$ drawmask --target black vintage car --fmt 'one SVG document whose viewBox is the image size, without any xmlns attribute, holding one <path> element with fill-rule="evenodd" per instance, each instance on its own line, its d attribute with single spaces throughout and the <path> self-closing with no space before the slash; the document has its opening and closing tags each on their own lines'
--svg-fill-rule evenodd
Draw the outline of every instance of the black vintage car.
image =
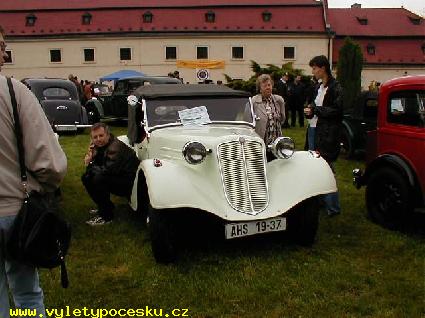
<svg viewBox="0 0 425 318">
<path fill-rule="evenodd" d="M 347 158 L 351 158 L 357 154 L 364 153 L 366 145 L 367 132 L 376 129 L 377 123 L 377 99 L 378 95 L 377 92 L 365 91 L 360 94 L 360 95 L 353 109 L 349 109 L 344 115 L 343 122 L 343 127 L 341 135 L 341 154 Z"/>
<path fill-rule="evenodd" d="M 90 126 L 86 110 L 81 105 L 75 84 L 68 80 L 63 79 L 43 78 L 29 78 L 21 80 L 33 93 L 39 101 L 49 121 L 54 129 L 59 132 L 68 131 L 76 131 Z"/>
<path fill-rule="evenodd" d="M 126 119 L 128 118 L 128 108 L 127 97 L 133 94 L 136 89 L 141 86 L 147 85 L 158 84 L 181 84 L 181 81 L 179 79 L 162 76 L 144 76 L 140 77 L 130 77 L 118 80 L 112 93 L 110 99 L 103 103 L 103 114 L 101 117 L 109 118 Z"/>
</svg>

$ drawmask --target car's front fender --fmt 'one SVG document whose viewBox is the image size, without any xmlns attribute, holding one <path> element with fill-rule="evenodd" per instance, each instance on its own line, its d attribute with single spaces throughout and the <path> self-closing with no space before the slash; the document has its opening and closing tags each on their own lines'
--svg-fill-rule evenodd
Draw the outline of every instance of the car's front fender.
<svg viewBox="0 0 425 318">
<path fill-rule="evenodd" d="M 236 221 L 270 218 L 285 213 L 298 203 L 308 198 L 336 191 L 336 184 L 334 176 L 330 168 L 324 159 L 316 157 L 313 153 L 303 151 L 294 153 L 293 157 L 287 160 L 274 160 L 266 165 L 269 195 L 269 204 L 264 211 L 256 215 L 244 214 L 233 209 L 229 204 L 225 196 L 218 167 L 205 162 L 200 165 L 192 166 L 179 161 L 161 160 L 161 166 L 155 166 L 153 159 L 145 160 L 139 165 L 145 176 L 151 206 L 157 209 L 166 209 L 187 207 L 194 208 L 210 212 L 225 220 Z M 137 196 L 137 189 L 134 189 L 132 198 L 134 210 L 135 208 L 134 201 Z M 201 165 L 206 165 L 204 170 Z"/>
</svg>

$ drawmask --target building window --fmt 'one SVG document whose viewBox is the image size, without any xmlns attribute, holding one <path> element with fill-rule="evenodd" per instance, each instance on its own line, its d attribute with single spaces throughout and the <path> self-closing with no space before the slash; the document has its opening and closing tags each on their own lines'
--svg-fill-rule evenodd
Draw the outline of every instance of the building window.
<svg viewBox="0 0 425 318">
<path fill-rule="evenodd" d="M 167 46 L 166 49 L 166 60 L 176 60 L 177 58 L 177 48 L 174 46 Z"/>
<path fill-rule="evenodd" d="M 89 25 L 91 24 L 92 16 L 90 13 L 86 12 L 86 13 L 82 15 L 82 24 L 85 25 Z"/>
<path fill-rule="evenodd" d="M 132 60 L 132 52 L 131 48 L 120 48 L 120 61 L 127 61 Z"/>
<path fill-rule="evenodd" d="M 366 48 L 367 48 L 367 53 L 370 55 L 375 55 L 375 45 L 374 45 L 370 43 L 369 43 Z"/>
<path fill-rule="evenodd" d="M 425 56 L 425 42 L 424 42 L 421 47 L 423 53 Z"/>
<path fill-rule="evenodd" d="M 61 49 L 50 49 L 50 62 L 53 63 L 58 63 L 62 62 L 61 53 Z"/>
<path fill-rule="evenodd" d="M 409 18 L 412 24 L 416 25 L 420 25 L 421 23 L 421 18 L 417 17 L 413 17 L 409 16 Z"/>
<path fill-rule="evenodd" d="M 215 22 L 215 13 L 212 11 L 208 11 L 205 15 L 206 22 L 212 23 Z"/>
<path fill-rule="evenodd" d="M 362 25 L 367 25 L 368 23 L 368 19 L 365 17 L 357 17 L 358 22 Z"/>
<path fill-rule="evenodd" d="M 208 47 L 206 46 L 198 46 L 197 49 L 197 59 L 208 59 Z"/>
<path fill-rule="evenodd" d="M 11 50 L 7 50 L 4 52 L 8 55 L 7 56 L 4 61 L 5 64 L 12 64 L 13 62 L 12 52 Z"/>
<path fill-rule="evenodd" d="M 95 60 L 95 49 L 91 48 L 87 48 L 85 49 L 84 50 L 84 62 L 94 62 Z"/>
<path fill-rule="evenodd" d="M 153 19 L 153 14 L 149 11 L 148 11 L 144 13 L 143 16 L 143 22 L 146 23 L 152 23 Z"/>
<path fill-rule="evenodd" d="M 34 26 L 37 19 L 37 17 L 33 14 L 28 14 L 26 17 L 26 26 Z"/>
<path fill-rule="evenodd" d="M 265 10 L 262 14 L 262 18 L 264 22 L 268 22 L 271 21 L 272 15 L 272 13 L 266 10 L 266 12 Z"/>
<path fill-rule="evenodd" d="M 239 46 L 238 47 L 234 46 L 236 47 L 232 47 L 232 59 L 243 59 L 244 57 L 244 48 Z"/>
<path fill-rule="evenodd" d="M 295 47 L 293 46 L 284 46 L 283 55 L 285 60 L 286 59 L 291 60 L 295 59 Z"/>
</svg>

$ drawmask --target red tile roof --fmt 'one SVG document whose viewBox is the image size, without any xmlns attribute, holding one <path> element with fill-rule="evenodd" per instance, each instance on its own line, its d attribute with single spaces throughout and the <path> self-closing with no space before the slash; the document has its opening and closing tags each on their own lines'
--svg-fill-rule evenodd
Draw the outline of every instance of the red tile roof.
<svg viewBox="0 0 425 318">
<path fill-rule="evenodd" d="M 1 0 L 0 5 L 0 11 L 5 10 L 28 10 L 61 9 L 82 9 L 105 8 L 152 7 L 150 8 L 171 7 L 180 7 L 195 6 L 199 7 L 212 6 L 258 5 L 262 6 L 275 5 L 321 5 L 318 1 L 312 0 L 142 0 L 83 0 L 5 0 Z"/>
<path fill-rule="evenodd" d="M 133 9 L 76 10 L 54 11 L 30 11 L 38 17 L 34 27 L 25 26 L 27 12 L 0 12 L 0 20 L 8 36 L 51 35 L 109 33 L 138 32 L 248 32 L 256 31 L 261 32 L 286 32 L 309 33 L 325 32 L 322 7 L 320 5 L 303 7 L 291 6 L 265 7 L 242 7 L 194 8 L 153 8 L 149 10 L 153 15 L 153 23 L 143 23 L 142 16 L 147 10 Z M 205 21 L 205 13 L 210 10 L 215 11 L 215 23 L 209 23 Z M 82 15 L 88 11 L 92 16 L 92 23 L 88 25 L 82 25 Z M 271 22 L 263 22 L 262 13 L 266 10 L 272 14 Z"/>
<path fill-rule="evenodd" d="M 338 9 L 330 8 L 328 11 L 328 17 L 332 30 L 336 32 L 337 36 L 419 36 L 425 37 L 425 22 L 423 18 L 403 8 L 358 8 Z M 366 18 L 368 23 L 367 25 L 361 25 L 357 19 Z M 420 19 L 420 25 L 413 24 L 410 18 L 416 19 Z"/>
<path fill-rule="evenodd" d="M 354 39 L 361 47 L 363 52 L 364 62 L 366 64 L 414 64 L 416 65 L 421 64 L 425 65 L 425 55 L 422 49 L 422 45 L 425 45 L 425 41 L 421 41 L 417 39 L 372 39 Z M 335 64 L 338 60 L 339 50 L 343 44 L 344 40 L 342 39 L 335 39 L 333 46 L 333 61 Z M 367 52 L 368 43 L 374 45 L 375 49 L 375 55 L 369 55 Z"/>
</svg>

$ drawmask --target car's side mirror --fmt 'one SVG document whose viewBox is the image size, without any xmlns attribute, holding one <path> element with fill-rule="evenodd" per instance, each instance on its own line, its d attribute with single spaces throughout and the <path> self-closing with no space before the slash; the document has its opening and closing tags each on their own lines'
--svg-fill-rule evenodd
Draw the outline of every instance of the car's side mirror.
<svg viewBox="0 0 425 318">
<path fill-rule="evenodd" d="M 134 107 L 135 106 L 139 103 L 138 99 L 135 95 L 131 95 L 127 97 L 127 101 L 129 105 Z"/>
</svg>

